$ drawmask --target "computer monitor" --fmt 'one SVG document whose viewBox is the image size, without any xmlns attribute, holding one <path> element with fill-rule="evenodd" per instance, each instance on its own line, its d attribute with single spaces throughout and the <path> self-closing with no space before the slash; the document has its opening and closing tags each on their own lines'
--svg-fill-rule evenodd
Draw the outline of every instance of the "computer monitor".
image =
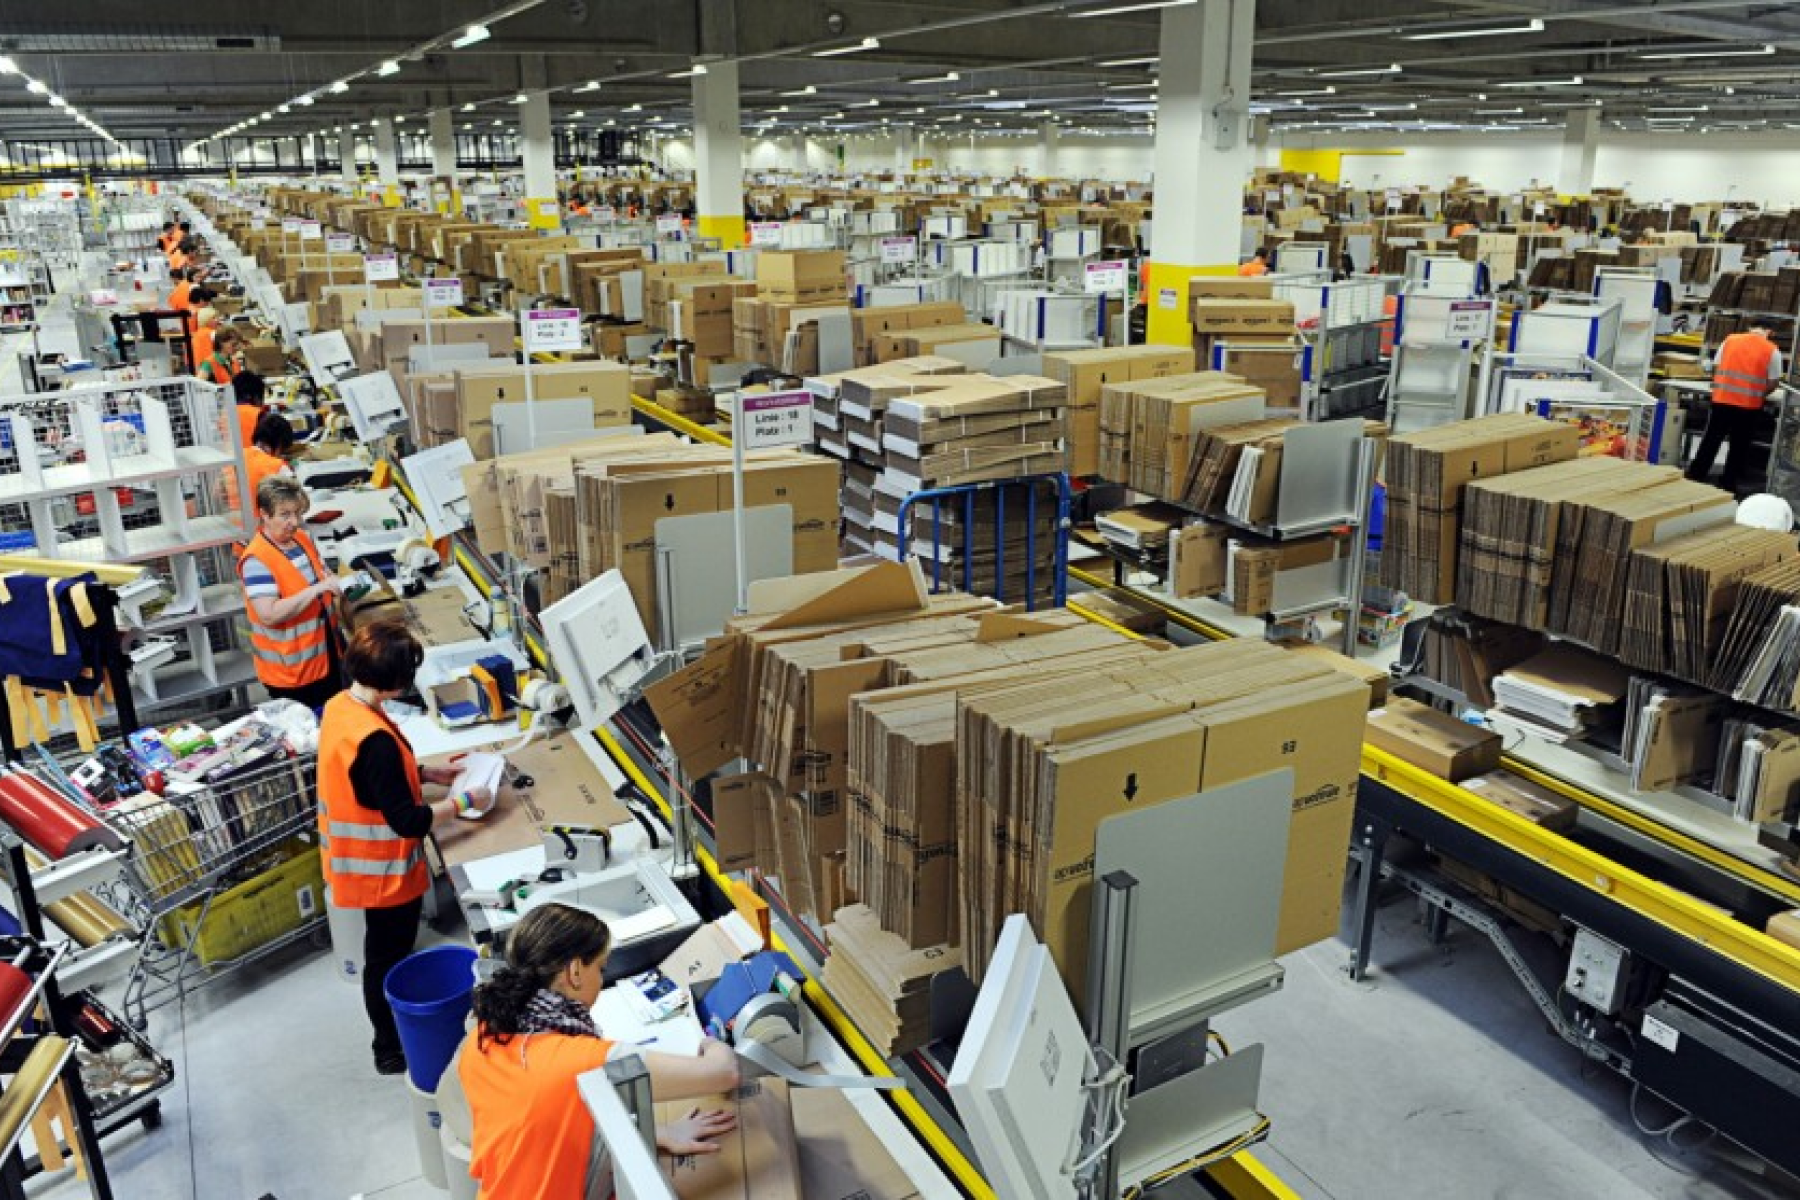
<svg viewBox="0 0 1800 1200">
<path fill-rule="evenodd" d="M 972 1141 L 983 1171 L 997 1195 L 1032 1200 L 1073 1200 L 1078 1195 L 1075 1179 L 1066 1169 L 1076 1158 L 1089 1103 L 1085 1082 L 1096 1075 L 1089 1041 L 1047 948 L 1036 939 L 1025 915 L 1013 914 L 1006 921 L 947 1082 L 949 1093 Z"/>
<path fill-rule="evenodd" d="M 360 441 L 370 442 L 384 435 L 394 427 L 408 421 L 407 411 L 392 375 L 385 370 L 342 380 L 336 386 Z"/>
<path fill-rule="evenodd" d="M 538 614 L 549 651 L 583 723 L 591 728 L 609 718 L 625 705 L 627 691 L 647 674 L 654 661 L 654 653 L 637 606 L 619 570 L 608 571 Z"/>
</svg>

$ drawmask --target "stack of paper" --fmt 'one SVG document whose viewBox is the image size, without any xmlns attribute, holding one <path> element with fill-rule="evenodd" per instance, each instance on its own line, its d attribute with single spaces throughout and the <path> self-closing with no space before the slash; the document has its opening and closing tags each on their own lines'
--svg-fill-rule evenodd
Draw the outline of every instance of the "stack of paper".
<svg viewBox="0 0 1800 1200">
<path fill-rule="evenodd" d="M 1629 691 L 1630 675 L 1617 662 L 1567 644 L 1557 644 L 1494 678 L 1494 697 L 1502 713 L 1533 732 L 1558 743 L 1581 735 L 1612 716 Z"/>
<path fill-rule="evenodd" d="M 1720 743 L 1713 791 L 1733 805 L 1734 816 L 1755 824 L 1792 818 L 1800 801 L 1800 731 L 1790 727 L 1771 728 L 1752 721 L 1737 719 L 1725 721 Z"/>
<path fill-rule="evenodd" d="M 1101 514 L 1096 517 L 1096 529 L 1109 543 L 1135 553 L 1166 553 L 1169 540 L 1183 525 L 1185 514 L 1180 510 L 1161 503 L 1149 503 Z"/>
</svg>

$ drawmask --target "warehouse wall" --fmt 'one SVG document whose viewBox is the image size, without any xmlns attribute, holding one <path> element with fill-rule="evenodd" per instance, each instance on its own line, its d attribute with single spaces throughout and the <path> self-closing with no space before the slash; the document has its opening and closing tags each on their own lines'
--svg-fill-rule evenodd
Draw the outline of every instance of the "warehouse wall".
<svg viewBox="0 0 1800 1200">
<path fill-rule="evenodd" d="M 1596 171 L 1597 186 L 1622 187 L 1641 199 L 1725 199 L 1748 200 L 1776 209 L 1800 205 L 1800 159 L 1791 134 L 1694 134 L 1656 135 L 1616 132 L 1601 135 Z M 1534 179 L 1553 187 L 1561 153 L 1561 130 L 1531 133 L 1475 135 L 1369 134 L 1277 138 L 1257 149 L 1256 162 L 1276 166 L 1281 148 L 1398 149 L 1401 155 L 1344 156 L 1342 180 L 1360 188 L 1420 183 L 1438 186 L 1464 175 L 1490 188 L 1509 190 L 1529 186 Z M 1038 173 L 1041 165 L 1035 136 L 976 138 L 925 138 L 914 152 L 941 168 L 990 174 Z M 1153 147 L 1148 136 L 1093 137 L 1064 134 L 1056 157 L 1058 175 L 1120 180 L 1149 180 Z M 838 139 L 807 140 L 803 163 L 792 138 L 746 140 L 746 161 L 750 170 L 796 169 L 836 171 Z M 853 136 L 842 140 L 847 170 L 885 170 L 894 166 L 894 141 L 886 136 Z M 678 139 L 661 142 L 660 160 L 670 169 L 693 169 L 692 143 Z"/>
</svg>

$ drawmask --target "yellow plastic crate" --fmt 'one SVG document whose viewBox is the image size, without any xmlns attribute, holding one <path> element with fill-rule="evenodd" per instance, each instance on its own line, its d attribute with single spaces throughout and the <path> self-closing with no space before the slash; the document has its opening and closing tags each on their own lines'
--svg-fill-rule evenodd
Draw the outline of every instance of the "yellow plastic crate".
<svg viewBox="0 0 1800 1200">
<path fill-rule="evenodd" d="M 319 848 L 290 842 L 291 857 L 216 896 L 205 915 L 192 949 L 195 959 L 205 966 L 238 958 L 314 920 L 324 913 L 324 885 Z M 159 933 L 165 945 L 177 948 L 186 946 L 197 922 L 201 921 L 203 906 L 197 902 L 165 915 Z"/>
</svg>

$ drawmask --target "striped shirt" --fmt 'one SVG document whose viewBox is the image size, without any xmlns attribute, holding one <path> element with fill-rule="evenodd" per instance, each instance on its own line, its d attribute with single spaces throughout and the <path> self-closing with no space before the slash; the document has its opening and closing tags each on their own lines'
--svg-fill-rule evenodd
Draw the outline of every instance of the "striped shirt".
<svg viewBox="0 0 1800 1200">
<path fill-rule="evenodd" d="M 271 572 L 259 560 L 247 556 L 242 562 L 241 573 L 246 597 L 251 600 L 281 598 L 281 593 Z M 299 541 L 295 539 L 291 544 L 282 549 L 309 586 L 318 582 L 311 563 Z"/>
</svg>

